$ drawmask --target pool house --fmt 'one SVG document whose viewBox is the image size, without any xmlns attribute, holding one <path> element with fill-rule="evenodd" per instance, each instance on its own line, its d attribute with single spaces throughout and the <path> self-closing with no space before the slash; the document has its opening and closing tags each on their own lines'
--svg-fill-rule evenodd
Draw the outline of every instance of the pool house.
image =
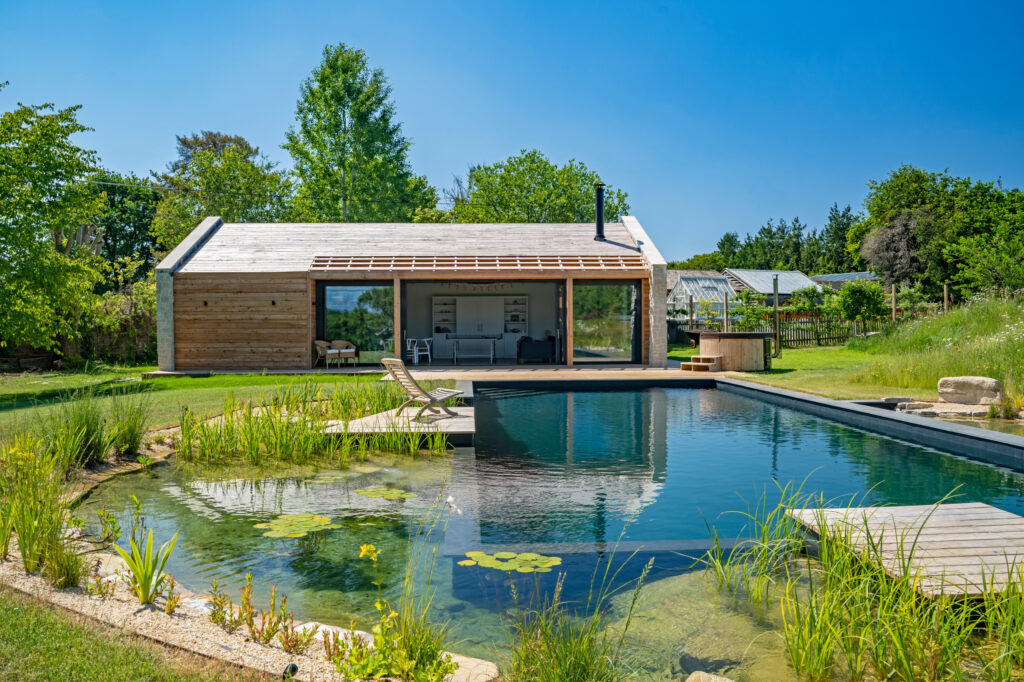
<svg viewBox="0 0 1024 682">
<path fill-rule="evenodd" d="M 381 358 L 395 355 L 415 365 L 628 365 L 662 367 L 666 365 L 665 262 L 637 219 L 625 215 L 619 222 L 558 224 L 412 224 L 408 223 L 284 224 L 226 223 L 215 217 L 205 219 L 157 267 L 159 369 L 163 372 L 297 370 L 378 364 Z"/>
</svg>

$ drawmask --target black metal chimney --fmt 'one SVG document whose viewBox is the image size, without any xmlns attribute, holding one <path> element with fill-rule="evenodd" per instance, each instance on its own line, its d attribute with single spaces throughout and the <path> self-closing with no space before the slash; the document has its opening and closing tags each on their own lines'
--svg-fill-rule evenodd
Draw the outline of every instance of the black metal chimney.
<svg viewBox="0 0 1024 682">
<path fill-rule="evenodd" d="M 604 222 L 604 184 L 600 182 L 595 184 L 596 218 L 596 233 L 594 239 L 597 241 L 605 241 Z"/>
</svg>

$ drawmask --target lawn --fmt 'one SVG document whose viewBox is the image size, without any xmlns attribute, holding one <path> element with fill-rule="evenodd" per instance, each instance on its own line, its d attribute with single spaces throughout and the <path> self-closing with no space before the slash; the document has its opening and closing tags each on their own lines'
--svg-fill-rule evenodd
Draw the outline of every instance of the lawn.
<svg viewBox="0 0 1024 682">
<path fill-rule="evenodd" d="M 842 346 L 784 349 L 780 357 L 773 359 L 771 371 L 761 373 L 743 373 L 741 378 L 750 381 L 837 399 L 869 399 L 890 396 L 909 396 L 926 400 L 937 400 L 937 389 L 899 387 L 880 383 L 863 383 L 863 373 L 880 356 L 863 350 L 857 350 Z M 683 360 L 697 353 L 697 349 L 682 345 L 669 345 L 669 359 Z M 861 374 L 858 382 L 853 381 L 854 374 Z"/>
<path fill-rule="evenodd" d="M 307 380 L 327 386 L 345 382 L 378 380 L 379 375 L 310 374 L 305 376 L 244 374 L 240 375 L 215 375 L 207 377 L 164 377 L 142 380 L 142 373 L 152 371 L 153 367 L 143 366 L 128 368 L 107 368 L 91 372 L 51 372 L 39 374 L 0 375 L 0 433 L 28 426 L 38 418 L 45 417 L 77 390 L 88 388 L 96 392 L 102 402 L 109 401 L 110 393 L 120 390 L 146 390 L 151 392 L 151 428 L 160 428 L 177 424 L 182 406 L 189 406 L 195 414 L 219 413 L 226 397 L 231 393 L 238 401 L 273 393 L 279 387 Z"/>
<path fill-rule="evenodd" d="M 43 681 L 109 681 L 248 680 L 265 679 L 197 657 L 183 654 L 136 637 L 132 637 L 61 611 L 57 611 L 10 591 L 0 589 L 0 679 L 28 682 Z"/>
</svg>

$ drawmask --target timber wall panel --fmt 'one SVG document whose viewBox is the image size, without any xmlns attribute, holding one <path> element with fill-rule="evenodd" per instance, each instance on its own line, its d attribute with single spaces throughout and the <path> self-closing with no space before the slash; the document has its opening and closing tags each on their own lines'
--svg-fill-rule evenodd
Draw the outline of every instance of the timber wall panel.
<svg viewBox="0 0 1024 682">
<path fill-rule="evenodd" d="M 175 367 L 182 370 L 197 369 L 302 369 L 308 367 L 310 355 L 309 342 L 310 299 L 307 276 L 290 274 L 249 276 L 243 274 L 230 278 L 182 273 L 174 275 L 174 297 Z"/>
</svg>

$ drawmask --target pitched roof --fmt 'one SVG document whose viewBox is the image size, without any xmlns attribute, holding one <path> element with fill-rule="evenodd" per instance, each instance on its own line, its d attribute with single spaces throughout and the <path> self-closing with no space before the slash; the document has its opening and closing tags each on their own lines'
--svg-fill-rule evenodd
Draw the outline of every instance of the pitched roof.
<svg viewBox="0 0 1024 682">
<path fill-rule="evenodd" d="M 670 300 L 675 303 L 677 307 L 688 305 L 690 295 L 695 301 L 706 300 L 721 302 L 725 295 L 732 297 L 733 291 L 727 279 L 717 271 L 699 270 L 678 270 L 677 283 L 670 292 Z"/>
<path fill-rule="evenodd" d="M 287 272 L 307 272 L 316 258 L 417 256 L 592 256 L 619 257 L 640 255 L 640 249 L 623 222 L 605 224 L 606 241 L 595 241 L 593 223 L 553 224 L 501 224 L 337 223 L 312 224 L 308 223 L 227 223 L 215 225 L 206 237 L 179 254 L 182 264 L 169 263 L 174 253 L 157 268 L 171 268 L 184 273 Z"/>
<path fill-rule="evenodd" d="M 859 272 L 837 273 L 815 275 L 810 278 L 818 282 L 841 282 L 865 280 L 872 281 L 878 281 L 878 277 L 873 272 L 867 271 Z"/>
<path fill-rule="evenodd" d="M 797 271 L 775 270 L 753 270 L 728 268 L 723 273 L 735 290 L 748 289 L 760 294 L 773 294 L 773 276 L 778 275 L 778 281 L 779 293 L 787 295 L 796 290 L 809 287 L 821 288 L 818 284 L 801 272 Z"/>
</svg>

